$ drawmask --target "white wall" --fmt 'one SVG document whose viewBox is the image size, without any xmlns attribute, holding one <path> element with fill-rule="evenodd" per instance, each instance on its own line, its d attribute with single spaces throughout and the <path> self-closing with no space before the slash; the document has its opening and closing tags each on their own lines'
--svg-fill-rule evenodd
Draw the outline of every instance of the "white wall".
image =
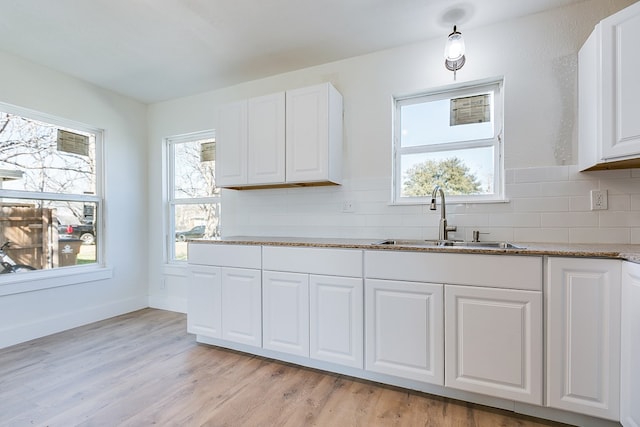
<svg viewBox="0 0 640 427">
<path fill-rule="evenodd" d="M 183 308 L 185 304 L 185 281 L 179 268 L 164 267 L 160 230 L 163 224 L 161 173 L 161 143 L 164 136 L 215 128 L 213 109 L 221 103 L 327 81 L 331 81 L 344 96 L 344 185 L 337 187 L 302 188 L 242 191 L 224 190 L 222 196 L 222 235 L 266 235 L 328 237 L 413 238 L 433 238 L 437 236 L 438 213 L 433 213 L 425 206 L 389 206 L 391 188 L 392 96 L 452 84 L 452 74 L 443 67 L 444 31 L 440 38 L 280 75 L 186 98 L 151 105 L 149 111 L 150 201 L 150 289 L 152 305 Z M 467 48 L 467 64 L 458 73 L 458 82 L 505 76 L 505 163 L 507 170 L 506 190 L 510 203 L 449 206 L 449 222 L 460 227 L 456 237 L 469 238 L 473 229 L 491 233 L 486 239 L 528 241 L 640 243 L 640 174 L 637 170 L 579 173 L 574 166 L 577 162 L 576 107 L 577 52 L 599 20 L 634 2 L 630 0 L 609 1 L 589 0 L 574 5 L 488 27 L 466 30 L 462 28 Z M 609 190 L 609 210 L 599 213 L 588 210 L 589 189 Z M 355 213 L 342 213 L 343 200 L 354 201 Z"/>
<path fill-rule="evenodd" d="M 0 296 L 0 348 L 12 344 L 127 312 L 147 306 L 147 194 L 146 141 L 147 106 L 43 67 L 0 52 L 0 102 L 11 104 L 104 129 L 106 192 L 105 220 L 106 260 L 113 273 L 110 279 L 53 288 L 37 291 Z"/>
</svg>

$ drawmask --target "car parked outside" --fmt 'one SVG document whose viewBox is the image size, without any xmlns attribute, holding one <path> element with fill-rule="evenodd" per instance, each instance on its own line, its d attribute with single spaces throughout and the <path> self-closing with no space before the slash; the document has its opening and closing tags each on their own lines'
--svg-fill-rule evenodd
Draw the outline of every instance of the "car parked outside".
<svg viewBox="0 0 640 427">
<path fill-rule="evenodd" d="M 95 229 L 93 224 L 82 224 L 68 225 L 59 224 L 58 227 L 58 237 L 61 239 L 78 239 L 82 240 L 83 244 L 88 245 L 95 244 Z"/>
<path fill-rule="evenodd" d="M 175 236 L 176 241 L 180 241 L 183 242 L 189 239 L 202 238 L 205 233 L 205 225 L 199 225 L 194 227 L 189 230 L 183 231 L 176 231 Z"/>
</svg>

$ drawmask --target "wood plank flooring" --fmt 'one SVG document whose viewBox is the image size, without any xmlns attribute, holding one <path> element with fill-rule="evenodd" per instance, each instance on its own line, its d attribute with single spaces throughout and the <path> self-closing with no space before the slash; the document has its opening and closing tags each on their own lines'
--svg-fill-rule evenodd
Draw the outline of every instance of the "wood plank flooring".
<svg viewBox="0 0 640 427">
<path fill-rule="evenodd" d="M 304 368 L 214 347 L 197 344 L 194 337 L 186 333 L 185 315 L 160 310 L 146 309 L 0 350 L 0 426 L 202 426 L 447 426 L 474 427 L 515 426 L 528 427 L 561 425 L 508 412 Z"/>
</svg>

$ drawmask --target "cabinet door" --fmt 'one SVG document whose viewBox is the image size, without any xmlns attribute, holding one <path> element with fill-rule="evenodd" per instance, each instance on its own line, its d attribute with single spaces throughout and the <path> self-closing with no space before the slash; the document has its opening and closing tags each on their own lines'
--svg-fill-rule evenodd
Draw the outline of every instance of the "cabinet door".
<svg viewBox="0 0 640 427">
<path fill-rule="evenodd" d="M 622 314 L 621 337 L 621 412 L 620 417 L 623 427 L 640 427 L 640 370 L 640 264 L 624 262 L 622 285 Z"/>
<path fill-rule="evenodd" d="M 277 184 L 285 182 L 285 94 L 282 92 L 274 94 L 248 99 L 248 143 L 247 147 L 248 153 L 248 184 Z"/>
<path fill-rule="evenodd" d="M 216 185 L 219 187 L 230 187 L 247 185 L 247 100 L 221 106 L 217 111 L 216 120 Z"/>
<path fill-rule="evenodd" d="M 533 404 L 542 404 L 542 292 L 533 291 L 445 285 L 445 386 Z"/>
<path fill-rule="evenodd" d="M 330 276 L 310 275 L 310 358 L 363 369 L 363 309 L 362 305 L 363 293 L 363 280 L 359 278 L 353 278 Z"/>
<path fill-rule="evenodd" d="M 263 271 L 263 348 L 309 357 L 309 281 L 308 274 L 267 271 Z"/>
<path fill-rule="evenodd" d="M 339 183 L 341 179 L 342 131 L 342 97 L 333 87 L 327 83 L 286 92 L 286 181 L 290 183 L 331 181 Z"/>
<path fill-rule="evenodd" d="M 640 49 L 638 49 L 638 40 L 640 40 L 640 3 L 636 3 L 605 19 L 600 23 L 602 40 L 601 44 L 602 72 L 602 83 L 603 143 L 602 154 L 604 159 L 613 159 L 626 156 L 640 154 L 640 120 L 638 120 L 638 100 L 640 96 L 640 80 L 637 76 L 637 71 L 640 67 Z"/>
<path fill-rule="evenodd" d="M 437 284 L 370 279 L 365 279 L 365 366 L 367 370 L 439 385 L 443 385 L 444 358 L 443 353 L 443 285 Z"/>
<path fill-rule="evenodd" d="M 616 260 L 565 258 L 548 258 L 548 278 L 546 286 L 547 302 L 547 386 L 548 406 L 614 420 L 619 420 L 620 327 L 620 280 L 621 262 Z"/>
<path fill-rule="evenodd" d="M 261 283 L 260 270 L 233 268 L 221 268 L 221 278 L 222 310 L 222 338 L 227 340 L 254 346 L 261 347 L 262 341 L 261 290 Z"/>
<path fill-rule="evenodd" d="M 188 291 L 187 326 L 188 332 L 199 335 L 216 338 L 221 338 L 221 272 L 219 267 L 203 266 L 190 266 L 189 270 Z"/>
</svg>

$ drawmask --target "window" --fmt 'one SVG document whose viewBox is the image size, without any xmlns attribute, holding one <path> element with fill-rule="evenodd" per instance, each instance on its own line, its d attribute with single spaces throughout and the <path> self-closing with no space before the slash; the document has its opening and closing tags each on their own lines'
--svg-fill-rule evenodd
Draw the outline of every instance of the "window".
<svg viewBox="0 0 640 427">
<path fill-rule="evenodd" d="M 393 202 L 398 203 L 428 203 L 433 189 L 437 184 L 443 188 L 449 200 L 456 202 L 498 201 L 503 198 L 502 181 L 503 171 L 501 138 L 502 128 L 502 81 L 455 88 L 395 99 Z"/>
<path fill-rule="evenodd" d="M 100 263 L 101 217 L 102 210 L 101 147 L 102 132 L 98 129 L 7 105 L 0 104 L 0 239 L 2 263 L 0 272 L 41 270 Z"/>
<path fill-rule="evenodd" d="M 168 201 L 169 217 L 168 252 L 169 261 L 187 261 L 187 241 L 191 239 L 214 238 L 219 236 L 220 191 L 215 184 L 215 139 L 213 131 L 206 131 L 167 139 L 168 161 Z"/>
</svg>

